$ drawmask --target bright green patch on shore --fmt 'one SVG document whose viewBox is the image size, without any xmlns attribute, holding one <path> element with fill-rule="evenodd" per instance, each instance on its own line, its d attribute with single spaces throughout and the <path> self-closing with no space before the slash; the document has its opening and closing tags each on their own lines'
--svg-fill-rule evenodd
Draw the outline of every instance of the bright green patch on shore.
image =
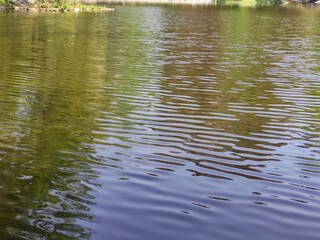
<svg viewBox="0 0 320 240">
<path fill-rule="evenodd" d="M 95 5 L 86 5 L 78 3 L 72 0 L 37 0 L 31 4 L 30 0 L 25 0 L 23 4 L 21 4 L 21 2 L 16 3 L 8 2 L 11 0 L 0 0 L 0 8 L 8 8 L 12 9 L 16 11 L 29 11 L 33 12 L 37 11 L 44 12 L 68 12 L 66 11 L 77 12 L 83 11 L 92 12 L 110 12 L 114 10 L 113 8 L 108 8 L 103 6 Z"/>
<path fill-rule="evenodd" d="M 77 3 L 76 0 L 35 0 L 16 1 L 4 0 L 0 0 L 0 9 L 4 9 L 7 8 L 12 9 L 18 11 L 30 11 L 35 12 L 33 11 L 50 12 L 64 12 L 71 11 L 78 12 L 82 11 L 93 12 L 110 12 L 114 10 L 113 8 L 108 8 L 103 6 L 95 5 L 88 5 Z"/>
<path fill-rule="evenodd" d="M 81 11 L 99 12 L 104 11 L 113 11 L 113 9 L 108 8 L 96 5 L 86 5 L 73 2 L 65 2 L 63 3 L 53 2 L 41 1 L 43 2 L 38 2 L 34 4 L 34 7 L 38 9 L 40 11 L 44 10 L 53 11 L 57 11 L 57 10 L 61 12 L 72 11 L 76 11 L 74 12 Z"/>
<path fill-rule="evenodd" d="M 44 0 L 37 0 L 34 5 L 35 7 L 40 8 L 59 8 L 63 10 L 64 9 L 73 8 L 77 5 L 76 4 L 74 1 L 68 0 L 50 0 L 52 1 Z"/>
<path fill-rule="evenodd" d="M 10 4 L 8 0 L 0 0 L 0 6 L 5 7 L 10 6 Z"/>
</svg>

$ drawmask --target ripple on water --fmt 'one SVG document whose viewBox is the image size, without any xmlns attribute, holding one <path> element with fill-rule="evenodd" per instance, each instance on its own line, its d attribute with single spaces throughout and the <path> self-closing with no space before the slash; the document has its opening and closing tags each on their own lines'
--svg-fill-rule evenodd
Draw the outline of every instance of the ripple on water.
<svg viewBox="0 0 320 240">
<path fill-rule="evenodd" d="M 320 101 L 318 83 L 320 76 L 317 60 L 320 54 L 317 49 L 319 30 L 313 25 L 301 26 L 302 19 L 315 20 L 317 12 L 283 8 L 263 11 L 247 8 L 204 8 L 145 6 L 119 6 L 113 15 L 100 14 L 26 15 L 0 13 L 0 154 L 1 176 L 0 232 L 4 236 L 34 239 L 205 239 L 317 239 L 318 235 L 320 189 L 318 182 L 320 170 L 319 111 Z M 8 41 L 8 35 L 15 37 Z"/>
</svg>

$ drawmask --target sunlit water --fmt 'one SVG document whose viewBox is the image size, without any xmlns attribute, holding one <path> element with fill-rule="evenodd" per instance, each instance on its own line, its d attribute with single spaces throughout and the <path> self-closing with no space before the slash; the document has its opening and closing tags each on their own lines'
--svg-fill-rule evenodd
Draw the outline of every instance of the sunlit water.
<svg viewBox="0 0 320 240">
<path fill-rule="evenodd" d="M 320 229 L 320 130 L 320 10 L 311 8 L 227 8 L 176 6 L 117 6 L 114 13 L 49 14 L 0 12 L 0 239 L 154 239 L 210 240 L 215 239 L 295 239 L 312 240 L 319 239 Z"/>
</svg>

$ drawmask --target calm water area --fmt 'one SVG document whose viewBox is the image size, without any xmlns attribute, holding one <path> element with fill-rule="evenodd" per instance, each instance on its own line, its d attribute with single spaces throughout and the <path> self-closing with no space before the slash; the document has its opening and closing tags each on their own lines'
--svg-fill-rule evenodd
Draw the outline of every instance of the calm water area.
<svg viewBox="0 0 320 240">
<path fill-rule="evenodd" d="M 320 8 L 300 6 L 243 8 L 233 7 L 150 5 L 116 5 L 114 13 L 22 13 L 6 11 L 0 12 L 0 239 L 86 239 L 109 240 L 258 240 L 315 240 L 320 238 Z"/>
</svg>

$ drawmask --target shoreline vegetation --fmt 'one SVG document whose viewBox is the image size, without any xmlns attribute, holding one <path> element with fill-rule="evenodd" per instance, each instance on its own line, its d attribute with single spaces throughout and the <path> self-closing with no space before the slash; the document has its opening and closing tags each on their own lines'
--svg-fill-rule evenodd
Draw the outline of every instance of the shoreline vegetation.
<svg viewBox="0 0 320 240">
<path fill-rule="evenodd" d="M 111 12 L 115 10 L 113 8 L 109 8 L 92 5 L 75 4 L 77 5 L 63 6 L 55 6 L 57 5 L 51 6 L 49 5 L 48 7 L 20 6 L 14 6 L 12 9 L 16 11 L 21 11 L 40 12 L 80 12 L 84 11 L 99 12 Z"/>
<path fill-rule="evenodd" d="M 109 8 L 104 6 L 100 6 L 95 4 L 86 4 L 78 3 L 72 0 L 35 0 L 37 1 L 29 0 L 0 0 L 0 10 L 12 10 L 16 11 L 35 12 L 110 12 L 114 11 L 114 8 Z"/>
<path fill-rule="evenodd" d="M 95 5 L 96 4 L 153 4 L 171 4 L 178 5 L 182 4 L 189 5 L 214 5 L 231 6 L 235 5 L 240 6 L 255 6 L 266 5 L 270 6 L 277 5 L 284 5 L 290 3 L 306 4 L 313 3 L 320 3 L 320 0 L 81 0 L 86 3 Z"/>
</svg>

